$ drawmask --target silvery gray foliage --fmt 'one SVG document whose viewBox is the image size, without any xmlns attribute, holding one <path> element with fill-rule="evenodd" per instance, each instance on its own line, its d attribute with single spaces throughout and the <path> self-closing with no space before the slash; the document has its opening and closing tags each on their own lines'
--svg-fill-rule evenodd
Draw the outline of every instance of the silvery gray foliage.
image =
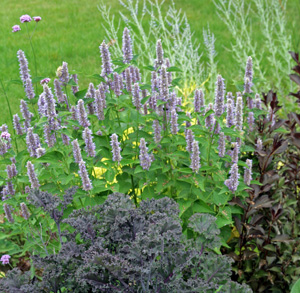
<svg viewBox="0 0 300 293">
<path fill-rule="evenodd" d="M 218 237 L 219 232 L 214 217 L 206 214 L 196 214 L 191 217 L 189 227 L 191 234 L 191 238 L 187 239 L 182 232 L 178 204 L 170 198 L 152 199 L 141 202 L 137 209 L 128 196 L 119 193 L 115 193 L 108 196 L 107 200 L 101 205 L 76 210 L 63 222 L 69 224 L 74 232 L 64 232 L 67 242 L 63 242 L 60 252 L 46 257 L 34 256 L 32 258 L 36 269 L 43 269 L 42 281 L 34 280 L 30 282 L 30 275 L 19 276 L 17 269 L 8 273 L 6 278 L 0 279 L 0 289 L 10 290 L 18 283 L 19 292 L 25 292 L 30 284 L 31 292 L 52 292 L 59 293 L 63 287 L 69 292 L 194 292 L 215 292 L 222 284 L 222 292 L 252 292 L 247 286 L 230 281 L 232 260 L 225 256 L 215 254 L 211 249 L 221 246 Z M 59 199 L 47 193 L 36 191 L 29 196 L 43 200 L 34 199 L 34 203 L 51 213 L 56 213 Z"/>
</svg>

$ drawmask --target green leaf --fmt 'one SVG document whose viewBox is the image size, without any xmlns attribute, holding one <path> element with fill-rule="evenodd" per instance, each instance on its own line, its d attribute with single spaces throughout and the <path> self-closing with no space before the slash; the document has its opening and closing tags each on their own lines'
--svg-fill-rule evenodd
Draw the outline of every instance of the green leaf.
<svg viewBox="0 0 300 293">
<path fill-rule="evenodd" d="M 23 85 L 23 82 L 20 80 L 11 80 L 7 83 L 10 84 L 16 84 Z"/>
<path fill-rule="evenodd" d="M 101 76 L 99 75 L 101 74 L 94 74 L 89 77 L 91 77 L 96 79 L 100 81 L 105 83 L 107 81 Z"/>
<path fill-rule="evenodd" d="M 57 151 L 54 151 L 47 153 L 41 157 L 35 160 L 37 162 L 47 163 L 56 164 L 61 164 L 63 159 L 63 154 L 61 152 Z"/>
<path fill-rule="evenodd" d="M 156 71 L 155 67 L 148 65 L 149 66 L 144 66 L 143 69 L 151 71 Z"/>
<path fill-rule="evenodd" d="M 115 69 L 114 72 L 117 72 L 118 74 L 122 73 L 125 69 L 129 67 L 129 64 L 125 64 L 127 65 L 120 66 Z"/>
<path fill-rule="evenodd" d="M 68 85 L 75 86 L 77 86 L 76 82 L 71 78 L 68 82 Z"/>
<path fill-rule="evenodd" d="M 179 87 L 180 85 L 181 78 L 176 78 L 172 80 L 172 85 L 177 86 Z"/>
<path fill-rule="evenodd" d="M 299 293 L 300 291 L 300 279 L 298 279 L 298 280 L 293 286 L 291 290 L 291 293 Z"/>
<path fill-rule="evenodd" d="M 113 169 L 109 169 L 105 174 L 105 178 L 108 182 L 112 182 L 114 180 L 115 174 L 114 170 Z"/>
<path fill-rule="evenodd" d="M 75 93 L 76 98 L 80 99 L 84 98 L 87 92 L 87 89 L 84 89 Z"/>
<path fill-rule="evenodd" d="M 184 72 L 182 70 L 177 67 L 169 67 L 168 69 L 167 67 L 167 72 Z"/>
</svg>

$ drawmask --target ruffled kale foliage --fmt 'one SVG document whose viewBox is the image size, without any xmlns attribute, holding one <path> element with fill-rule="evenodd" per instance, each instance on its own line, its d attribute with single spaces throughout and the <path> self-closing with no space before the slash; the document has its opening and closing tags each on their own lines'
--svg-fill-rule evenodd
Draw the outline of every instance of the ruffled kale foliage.
<svg viewBox="0 0 300 293">
<path fill-rule="evenodd" d="M 104 204 L 73 211 L 63 222 L 70 225 L 69 232 L 64 232 L 62 247 L 58 253 L 43 257 L 39 256 L 32 256 L 34 268 L 42 273 L 41 280 L 36 279 L 31 280 L 28 273 L 22 274 L 15 269 L 7 274 L 6 278 L 0 280 L 0 289 L 4 292 L 65 292 L 120 292 L 214 292 L 221 288 L 221 292 L 252 292 L 246 287 L 230 281 L 231 271 L 231 260 L 226 256 L 218 255 L 211 250 L 220 246 L 219 231 L 215 222 L 216 218 L 206 214 L 194 214 L 190 219 L 190 238 L 183 234 L 177 202 L 167 197 L 158 200 L 152 199 L 141 202 L 137 209 L 130 197 L 119 193 L 115 193 L 108 196 Z M 57 206 L 56 197 L 41 191 L 31 191 L 30 196 L 37 206 L 43 206 L 47 212 L 54 214 Z M 54 209 L 49 209 L 44 204 L 46 199 Z"/>
</svg>

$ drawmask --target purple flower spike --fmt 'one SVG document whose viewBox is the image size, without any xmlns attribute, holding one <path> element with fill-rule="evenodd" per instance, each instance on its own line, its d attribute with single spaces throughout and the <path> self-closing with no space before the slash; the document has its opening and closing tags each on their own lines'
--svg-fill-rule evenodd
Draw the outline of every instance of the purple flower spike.
<svg viewBox="0 0 300 293">
<path fill-rule="evenodd" d="M 186 134 L 186 142 L 187 144 L 186 149 L 188 152 L 192 152 L 192 147 L 194 139 L 194 135 L 192 130 L 191 129 L 187 129 Z"/>
<path fill-rule="evenodd" d="M 232 162 L 234 163 L 238 163 L 239 153 L 240 152 L 239 148 L 239 144 L 237 143 L 233 143 L 234 148 L 232 154 Z"/>
<path fill-rule="evenodd" d="M 238 131 L 242 131 L 243 125 L 243 99 L 241 95 L 237 96 L 236 111 L 236 128 Z"/>
<path fill-rule="evenodd" d="M 30 216 L 30 214 L 27 206 L 24 202 L 20 204 L 21 210 L 22 215 L 24 219 L 28 220 Z"/>
<path fill-rule="evenodd" d="M 249 112 L 248 115 L 248 117 L 247 121 L 248 119 L 249 130 L 252 131 L 253 131 L 254 128 L 253 128 L 255 120 L 254 115 L 254 113 L 253 112 Z"/>
<path fill-rule="evenodd" d="M 169 97 L 169 88 L 167 73 L 166 68 L 163 64 L 161 67 L 161 75 L 160 79 L 159 90 L 160 96 L 162 101 L 167 101 Z"/>
<path fill-rule="evenodd" d="M 113 72 L 112 67 L 111 59 L 110 54 L 108 47 L 105 42 L 104 40 L 103 42 L 99 48 L 101 53 L 102 63 L 102 71 L 101 76 L 106 76 L 112 73 Z"/>
<path fill-rule="evenodd" d="M 85 128 L 82 134 L 83 138 L 85 142 L 85 150 L 88 156 L 91 157 L 95 157 L 96 155 L 95 149 L 96 147 L 93 141 L 92 132 L 89 128 Z"/>
<path fill-rule="evenodd" d="M 121 91 L 119 78 L 123 78 L 121 76 L 119 77 L 118 73 L 114 73 L 113 77 L 114 76 L 113 84 L 114 86 L 114 93 L 117 94 L 115 95 L 119 97 L 122 93 Z"/>
<path fill-rule="evenodd" d="M 17 32 L 21 30 L 20 26 L 18 25 L 14 25 L 12 28 L 12 32 Z"/>
<path fill-rule="evenodd" d="M 261 110 L 262 108 L 261 103 L 261 99 L 259 94 L 257 93 L 255 96 L 255 106 L 256 108 Z"/>
<path fill-rule="evenodd" d="M 81 98 L 78 102 L 77 107 L 78 122 L 79 122 L 81 126 L 85 127 L 89 127 L 90 125 L 90 123 L 87 117 L 87 114 L 85 109 L 83 100 Z"/>
<path fill-rule="evenodd" d="M 158 120 L 154 120 L 153 122 L 153 126 L 154 140 L 156 144 L 159 144 L 162 138 L 161 133 L 161 127 Z"/>
<path fill-rule="evenodd" d="M 69 145 L 70 143 L 70 139 L 68 135 L 62 133 L 61 135 L 62 141 L 64 145 Z"/>
<path fill-rule="evenodd" d="M 200 163 L 200 156 L 199 145 L 197 141 L 195 139 L 192 144 L 191 162 L 190 168 L 194 171 L 192 172 L 198 173 L 199 170 L 201 166 Z"/>
<path fill-rule="evenodd" d="M 39 147 L 38 149 L 37 147 L 36 154 L 37 158 L 39 158 L 43 156 L 44 154 L 45 156 L 46 150 L 43 148 Z"/>
<path fill-rule="evenodd" d="M 37 22 L 41 21 L 42 18 L 40 16 L 36 16 L 32 18 L 35 20 L 33 21 Z"/>
<path fill-rule="evenodd" d="M 74 159 L 76 163 L 78 163 L 83 160 L 82 159 L 81 151 L 80 147 L 78 143 L 78 140 L 77 139 L 72 141 L 73 153 Z"/>
<path fill-rule="evenodd" d="M 86 168 L 85 163 L 82 159 L 79 163 L 79 172 L 78 172 L 81 178 L 83 187 L 82 186 L 83 190 L 88 191 L 92 189 L 92 185 L 91 180 L 90 181 Z"/>
<path fill-rule="evenodd" d="M 164 54 L 162 46 L 161 40 L 158 40 L 157 42 L 156 51 L 156 55 L 157 59 L 155 61 L 155 67 L 157 68 L 163 64 L 164 62 Z"/>
<path fill-rule="evenodd" d="M 51 88 L 49 88 L 47 84 L 44 84 L 43 87 L 44 90 L 45 104 L 47 112 L 46 112 L 48 119 L 50 119 L 56 117 L 57 117 L 56 110 L 55 100 L 52 93 Z"/>
<path fill-rule="evenodd" d="M 31 78 L 27 78 L 25 82 L 25 91 L 26 95 L 28 98 L 29 99 L 33 99 L 35 97 L 34 88 L 33 89 Z"/>
<path fill-rule="evenodd" d="M 64 94 L 61 87 L 62 84 L 61 83 L 58 79 L 55 79 L 54 82 L 54 88 L 55 94 L 57 98 L 58 103 L 62 103 L 61 104 L 65 103 Z"/>
<path fill-rule="evenodd" d="M 172 82 L 172 72 L 167 72 L 168 82 L 169 86 Z M 170 68 L 171 66 L 169 58 L 166 58 L 165 60 L 165 64 L 166 68 Z"/>
<path fill-rule="evenodd" d="M 39 146 L 40 147 L 39 141 L 37 141 L 35 134 L 33 132 L 33 128 L 31 127 L 27 129 L 26 139 L 27 149 L 31 157 L 36 157 L 36 150 Z"/>
<path fill-rule="evenodd" d="M 65 85 L 69 82 L 70 76 L 69 78 L 68 63 L 64 62 L 63 62 L 62 66 L 60 79 L 64 84 Z"/>
<path fill-rule="evenodd" d="M 104 111 L 104 105 L 103 100 L 102 98 L 99 90 L 96 90 L 95 95 L 95 106 L 96 114 L 99 120 L 105 120 Z"/>
<path fill-rule="evenodd" d="M 231 126 L 235 125 L 236 121 L 235 122 L 235 117 L 234 104 L 232 99 L 228 98 L 227 99 L 227 108 L 226 125 L 227 127 L 231 127 Z"/>
<path fill-rule="evenodd" d="M 247 77 L 245 77 L 244 82 L 244 91 L 245 95 L 247 93 L 252 93 L 251 87 L 253 86 L 253 85 L 249 78 Z"/>
<path fill-rule="evenodd" d="M 8 181 L 7 184 L 7 188 L 9 196 L 10 195 L 15 195 L 15 192 L 13 184 L 11 181 Z"/>
<path fill-rule="evenodd" d="M 118 136 L 117 134 L 113 134 L 109 137 L 111 138 L 111 142 L 110 142 L 112 149 L 113 156 L 112 160 L 115 161 L 120 162 L 122 158 L 120 152 L 121 152 L 120 143 L 118 141 Z"/>
<path fill-rule="evenodd" d="M 40 186 L 38 179 L 35 173 L 34 165 L 30 162 L 32 161 L 28 161 L 26 167 L 27 165 L 27 175 L 28 173 L 29 180 L 31 184 L 31 188 L 39 188 Z"/>
<path fill-rule="evenodd" d="M 212 131 L 214 128 L 215 121 L 213 112 L 212 114 L 208 115 L 205 120 L 205 125 L 208 130 Z M 206 107 L 205 112 L 206 113 L 211 110 L 213 110 L 213 106 L 212 103 L 208 103 L 210 104 Z"/>
<path fill-rule="evenodd" d="M 223 114 L 224 108 L 224 93 L 225 89 L 224 80 L 221 75 L 218 75 L 216 84 L 215 97 L 215 103 L 214 107 L 215 113 L 216 116 L 220 116 Z"/>
<path fill-rule="evenodd" d="M 56 141 L 55 133 L 51 133 L 51 129 L 50 129 L 49 125 L 45 124 L 44 127 L 44 139 L 47 144 L 49 148 L 53 147 Z"/>
<path fill-rule="evenodd" d="M 141 106 L 140 93 L 140 88 L 138 83 L 136 83 L 134 84 L 133 95 L 132 102 L 134 106 L 135 106 L 138 111 L 141 109 L 142 105 Z"/>
<path fill-rule="evenodd" d="M 16 177 L 18 173 L 18 171 L 17 171 L 15 163 L 12 163 L 11 168 L 12 177 Z"/>
<path fill-rule="evenodd" d="M 20 18 L 21 23 L 27 22 L 31 22 L 32 20 L 30 16 L 28 15 L 22 15 Z"/>
<path fill-rule="evenodd" d="M 245 72 L 245 78 L 248 78 L 251 83 L 253 79 L 253 68 L 252 59 L 250 55 L 247 60 Z"/>
<path fill-rule="evenodd" d="M 195 92 L 194 99 L 194 110 L 196 113 L 200 113 L 201 111 L 201 109 L 204 105 L 204 94 L 202 90 L 198 90 L 198 88 Z"/>
<path fill-rule="evenodd" d="M 175 135 L 176 133 L 177 135 L 178 129 L 178 114 L 177 114 L 175 109 L 174 108 L 171 112 L 171 133 Z"/>
<path fill-rule="evenodd" d="M 4 255 L 2 256 L 0 261 L 1 261 L 3 265 L 8 264 L 9 264 L 9 259 L 12 257 L 9 255 Z"/>
<path fill-rule="evenodd" d="M 249 186 L 250 186 L 250 185 L 252 178 L 252 160 L 247 159 L 246 162 L 246 163 L 248 166 L 248 168 L 245 167 L 244 170 L 245 168 L 244 177 L 244 183 Z"/>
<path fill-rule="evenodd" d="M 25 130 L 30 127 L 31 117 L 33 117 L 33 114 L 30 112 L 29 112 L 27 104 L 24 100 L 21 100 L 20 103 L 20 108 L 22 115 L 25 120 L 24 126 L 25 124 Z"/>
<path fill-rule="evenodd" d="M 224 157 L 225 156 L 226 148 L 225 140 L 225 136 L 223 132 L 220 132 L 219 139 L 219 146 L 218 144 L 219 155 L 220 157 Z"/>
<path fill-rule="evenodd" d="M 79 91 L 79 86 L 72 86 L 71 88 L 74 95 Z M 78 78 L 77 74 L 72 74 L 71 77 L 76 84 L 78 84 Z"/>
<path fill-rule="evenodd" d="M 130 36 L 129 31 L 127 27 L 126 26 L 123 32 L 122 48 L 123 56 L 123 62 L 126 63 L 131 63 L 129 62 L 133 59 L 132 48 L 132 41 Z"/>
<path fill-rule="evenodd" d="M 8 179 L 12 179 L 13 178 L 12 169 L 10 165 L 7 165 L 6 170 L 7 175 Z"/>
<path fill-rule="evenodd" d="M 25 87 L 26 79 L 31 77 L 29 73 L 27 57 L 26 59 L 24 52 L 21 50 L 20 49 L 17 53 L 18 61 L 19 61 L 20 75 L 22 82 L 23 80 L 23 84 Z"/>
<path fill-rule="evenodd" d="M 141 138 L 139 147 L 140 149 L 139 160 L 140 158 L 140 164 L 144 170 L 149 170 L 149 169 L 151 166 L 151 162 L 152 162 L 149 154 L 148 153 L 148 148 L 146 147 L 146 143 L 144 138 Z"/>
<path fill-rule="evenodd" d="M 14 219 L 9 205 L 5 203 L 3 205 L 3 210 L 4 208 L 5 215 L 8 221 L 8 222 L 13 223 L 14 223 Z M 3 263 L 2 259 L 1 257 L 1 260 Z"/>
<path fill-rule="evenodd" d="M 236 191 L 239 184 L 239 178 L 240 176 L 238 172 L 238 167 L 237 163 L 234 163 L 231 168 L 229 174 L 230 172 L 230 178 L 225 181 L 225 184 L 229 189 L 233 194 Z"/>
</svg>

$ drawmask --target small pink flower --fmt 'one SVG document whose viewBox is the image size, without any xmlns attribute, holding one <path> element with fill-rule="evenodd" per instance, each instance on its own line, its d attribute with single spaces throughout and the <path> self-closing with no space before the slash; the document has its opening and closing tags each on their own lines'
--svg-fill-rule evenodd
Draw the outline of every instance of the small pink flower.
<svg viewBox="0 0 300 293">
<path fill-rule="evenodd" d="M 41 85 L 46 84 L 48 84 L 49 83 L 51 79 L 49 78 L 44 78 L 46 79 L 42 79 L 40 82 Z"/>
<path fill-rule="evenodd" d="M 15 25 L 11 28 L 13 29 L 12 32 L 16 32 L 21 30 L 21 29 L 19 25 Z"/>
<path fill-rule="evenodd" d="M 37 17 L 33 17 L 34 21 L 37 22 L 41 21 L 42 18 L 39 16 L 35 16 Z"/>
<path fill-rule="evenodd" d="M 22 15 L 20 18 L 21 23 L 27 22 L 31 22 L 32 20 L 30 16 L 28 15 Z"/>
<path fill-rule="evenodd" d="M 10 140 L 10 136 L 12 136 L 7 132 L 2 132 L 1 134 L 1 138 L 2 138 L 8 141 Z"/>
<path fill-rule="evenodd" d="M 1 261 L 3 265 L 5 264 L 9 264 L 9 259 L 12 257 L 9 255 L 4 255 L 2 256 L 0 261 Z"/>
</svg>

